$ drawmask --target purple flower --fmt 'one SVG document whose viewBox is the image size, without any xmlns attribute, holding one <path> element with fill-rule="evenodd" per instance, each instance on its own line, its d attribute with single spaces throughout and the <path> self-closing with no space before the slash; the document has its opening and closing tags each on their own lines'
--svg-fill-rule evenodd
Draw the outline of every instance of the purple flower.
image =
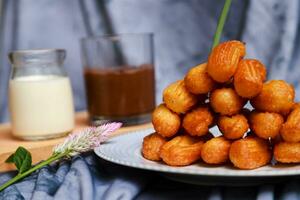
<svg viewBox="0 0 300 200">
<path fill-rule="evenodd" d="M 58 144 L 58 145 L 54 147 L 53 152 L 55 154 L 67 152 L 69 152 L 68 155 L 72 156 L 85 152 L 92 150 L 96 147 L 97 147 L 103 142 L 107 140 L 110 134 L 120 128 L 122 124 L 120 123 L 112 122 L 114 123 L 108 123 L 101 126 L 95 127 L 89 127 L 79 132 L 76 132 L 69 135 L 62 144 Z"/>
</svg>

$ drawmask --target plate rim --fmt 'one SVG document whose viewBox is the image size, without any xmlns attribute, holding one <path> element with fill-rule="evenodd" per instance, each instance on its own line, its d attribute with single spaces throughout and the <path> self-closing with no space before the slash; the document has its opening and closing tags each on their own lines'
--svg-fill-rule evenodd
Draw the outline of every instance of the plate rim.
<svg viewBox="0 0 300 200">
<path fill-rule="evenodd" d="M 185 167 L 189 167 L 187 166 L 177 167 L 165 165 L 160 167 L 159 165 L 155 166 L 149 165 L 145 163 L 137 163 L 133 161 L 125 161 L 108 156 L 100 150 L 103 148 L 103 145 L 111 145 L 108 143 L 104 143 L 94 149 L 94 153 L 99 157 L 109 162 L 120 165 L 133 168 L 164 173 L 168 173 L 186 175 L 199 176 L 224 177 L 228 177 L 235 178 L 233 177 L 241 178 L 258 177 L 256 178 L 263 177 L 277 177 L 296 176 L 300 176 L 300 169 L 288 169 L 276 170 L 276 169 L 268 171 L 261 170 L 261 168 L 249 170 L 245 170 L 233 168 L 228 171 L 221 173 L 224 169 L 215 170 L 207 171 L 203 171 L 203 169 L 199 169 L 199 171 L 190 169 L 187 170 Z M 124 137 L 128 137 L 128 135 L 135 134 L 145 135 L 147 131 L 147 135 L 154 131 L 154 128 L 145 128 L 143 129 L 125 132 L 119 135 L 111 137 L 108 141 L 111 139 L 116 139 Z M 157 163 L 155 161 L 151 161 L 144 158 L 147 162 Z"/>
</svg>

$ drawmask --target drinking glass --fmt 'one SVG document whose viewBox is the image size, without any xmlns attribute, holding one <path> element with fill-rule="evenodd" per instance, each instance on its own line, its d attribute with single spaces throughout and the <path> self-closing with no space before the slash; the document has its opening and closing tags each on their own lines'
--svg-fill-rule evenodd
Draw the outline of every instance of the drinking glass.
<svg viewBox="0 0 300 200">
<path fill-rule="evenodd" d="M 84 67 L 85 87 L 86 91 L 88 112 L 92 123 L 101 124 L 112 121 L 117 121 L 121 122 L 125 125 L 133 125 L 151 121 L 151 113 L 155 106 L 155 84 L 153 58 L 153 34 L 128 34 L 108 35 L 96 37 L 89 37 L 81 39 L 82 59 Z"/>
</svg>

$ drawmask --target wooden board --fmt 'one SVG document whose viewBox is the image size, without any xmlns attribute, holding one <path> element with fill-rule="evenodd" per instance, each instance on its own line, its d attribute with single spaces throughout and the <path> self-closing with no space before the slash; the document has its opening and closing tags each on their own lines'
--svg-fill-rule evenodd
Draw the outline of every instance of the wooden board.
<svg viewBox="0 0 300 200">
<path fill-rule="evenodd" d="M 32 152 L 33 163 L 35 163 L 46 158 L 51 155 L 53 147 L 57 144 L 63 141 L 65 137 L 54 139 L 49 140 L 33 141 L 26 141 L 15 138 L 11 135 L 11 130 L 9 124 L 0 124 L 0 172 L 10 171 L 15 169 L 13 165 L 5 163 L 5 161 L 11 153 L 13 153 L 20 145 L 30 150 L 31 154 Z M 88 117 L 86 112 L 76 113 L 76 126 L 74 132 L 84 128 L 88 126 Z M 113 134 L 115 135 L 122 134 L 122 133 L 140 129 L 153 127 L 150 123 L 136 126 L 125 127 L 120 129 Z"/>
</svg>

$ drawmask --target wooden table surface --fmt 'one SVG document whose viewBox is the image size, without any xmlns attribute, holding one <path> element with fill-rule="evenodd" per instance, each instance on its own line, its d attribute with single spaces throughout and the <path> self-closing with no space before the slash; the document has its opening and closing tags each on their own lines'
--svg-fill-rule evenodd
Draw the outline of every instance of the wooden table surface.
<svg viewBox="0 0 300 200">
<path fill-rule="evenodd" d="M 10 124 L 0 124 L 0 172 L 10 171 L 15 169 L 13 164 L 8 164 L 4 162 L 12 152 L 13 153 L 20 145 L 26 148 L 31 152 L 32 156 L 33 163 L 35 163 L 46 158 L 51 155 L 53 146 L 63 141 L 65 137 L 54 139 L 49 140 L 33 141 L 26 141 L 14 138 L 11 134 Z M 88 116 L 86 112 L 81 112 L 76 114 L 76 126 L 74 130 L 75 132 L 88 126 Z M 149 123 L 148 124 L 138 125 L 136 126 L 124 127 L 115 132 L 113 135 L 121 134 L 125 132 L 142 129 L 145 128 L 149 128 L 153 126 Z"/>
</svg>

